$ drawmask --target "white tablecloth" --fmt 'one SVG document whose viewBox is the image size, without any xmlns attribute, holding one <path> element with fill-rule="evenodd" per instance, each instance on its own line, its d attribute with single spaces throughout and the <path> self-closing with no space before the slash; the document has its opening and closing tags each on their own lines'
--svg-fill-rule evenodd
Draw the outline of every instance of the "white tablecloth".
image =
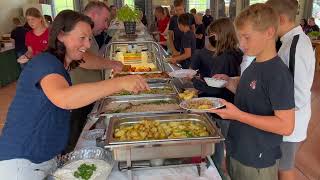
<svg viewBox="0 0 320 180">
<path fill-rule="evenodd" d="M 215 166 L 211 165 L 208 169 L 205 170 L 204 174 L 200 177 L 198 176 L 198 172 L 196 166 L 192 166 L 173 168 L 169 168 L 141 170 L 132 171 L 134 175 L 132 180 L 188 180 L 222 180 Z M 113 170 L 108 179 L 109 180 L 128 180 L 127 173 L 127 171 L 119 171 L 117 165 L 113 168 Z M 85 147 L 96 146 L 96 142 L 92 140 L 86 140 L 81 137 L 78 142 L 76 149 L 80 149 Z"/>
<path fill-rule="evenodd" d="M 221 180 L 221 178 L 216 168 L 216 167 L 211 166 L 207 169 L 205 170 L 204 174 L 200 177 L 199 177 L 197 169 L 195 166 L 187 166 L 189 167 L 170 168 L 142 170 L 133 171 L 134 177 L 133 175 L 133 180 Z M 114 167 L 114 168 L 108 179 L 111 180 L 128 180 L 126 171 L 121 172 L 116 168 L 118 167 Z"/>
</svg>

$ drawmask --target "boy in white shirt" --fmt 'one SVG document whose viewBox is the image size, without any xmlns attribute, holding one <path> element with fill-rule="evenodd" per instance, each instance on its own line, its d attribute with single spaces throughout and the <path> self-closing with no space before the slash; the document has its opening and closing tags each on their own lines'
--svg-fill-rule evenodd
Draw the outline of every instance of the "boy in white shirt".
<svg viewBox="0 0 320 180">
<path fill-rule="evenodd" d="M 282 45 L 278 53 L 279 56 L 289 68 L 294 78 L 295 113 L 295 127 L 293 133 L 289 136 L 284 136 L 282 146 L 281 144 L 282 156 L 279 163 L 279 179 L 281 180 L 294 179 L 294 165 L 295 157 L 298 147 L 298 143 L 306 139 L 308 125 L 311 115 L 311 89 L 314 77 L 315 61 L 315 57 L 310 39 L 303 31 L 300 25 L 296 25 L 296 15 L 298 11 L 298 0 L 268 0 L 265 4 L 271 5 L 274 10 L 279 14 L 280 24 L 278 31 L 278 34 L 281 38 Z"/>
</svg>

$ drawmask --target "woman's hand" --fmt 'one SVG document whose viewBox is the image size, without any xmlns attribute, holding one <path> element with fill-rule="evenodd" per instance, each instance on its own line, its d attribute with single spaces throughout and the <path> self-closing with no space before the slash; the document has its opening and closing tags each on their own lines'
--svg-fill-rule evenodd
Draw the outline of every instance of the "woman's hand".
<svg viewBox="0 0 320 180">
<path fill-rule="evenodd" d="M 29 60 L 29 58 L 25 55 L 20 56 L 17 60 L 19 62 L 17 63 L 23 64 L 28 62 Z"/>
<path fill-rule="evenodd" d="M 240 79 L 239 75 L 238 77 L 230 77 L 224 74 L 217 74 L 212 77 L 213 78 L 227 81 L 227 83 L 225 87 L 226 88 L 230 91 L 234 93 L 235 95 Z"/>
<path fill-rule="evenodd" d="M 228 82 L 229 82 L 230 78 L 228 75 L 224 74 L 216 74 L 213 76 L 211 77 L 213 78 L 221 80 L 224 80 Z"/>
<path fill-rule="evenodd" d="M 234 105 L 233 104 L 222 99 L 220 101 L 224 106 L 225 104 L 225 108 L 221 109 L 213 109 L 209 111 L 212 113 L 214 113 L 220 116 L 221 118 L 226 119 L 234 120 L 238 120 L 242 113 L 242 111 L 240 110 Z"/>
<path fill-rule="evenodd" d="M 122 90 L 125 90 L 130 92 L 137 93 L 141 91 L 149 90 L 150 89 L 148 84 L 147 83 L 141 76 L 137 75 L 129 75 L 131 76 L 126 76 L 118 78 L 119 80 L 120 85 Z"/>
</svg>

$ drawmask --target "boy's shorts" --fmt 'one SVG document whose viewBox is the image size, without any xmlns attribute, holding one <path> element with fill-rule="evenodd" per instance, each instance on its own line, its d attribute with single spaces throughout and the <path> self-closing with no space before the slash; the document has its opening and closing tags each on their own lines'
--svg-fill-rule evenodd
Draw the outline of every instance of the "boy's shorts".
<svg viewBox="0 0 320 180">
<path fill-rule="evenodd" d="M 278 161 L 272 166 L 265 168 L 257 168 L 246 166 L 231 157 L 228 157 L 229 162 L 228 163 L 228 172 L 232 180 L 278 180 Z"/>
<path fill-rule="evenodd" d="M 299 142 L 282 142 L 280 146 L 281 147 L 282 155 L 282 156 L 279 162 L 279 170 L 281 171 L 285 171 L 293 169 L 295 165 L 295 156 L 299 146 Z"/>
</svg>

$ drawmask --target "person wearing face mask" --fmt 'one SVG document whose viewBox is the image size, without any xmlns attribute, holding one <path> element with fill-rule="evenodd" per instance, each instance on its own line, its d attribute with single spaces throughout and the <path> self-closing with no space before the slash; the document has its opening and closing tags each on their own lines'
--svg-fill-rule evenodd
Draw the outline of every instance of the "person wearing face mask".
<svg viewBox="0 0 320 180">
<path fill-rule="evenodd" d="M 84 10 L 84 14 L 91 18 L 94 23 L 94 26 L 92 30 L 91 44 L 90 49 L 84 53 L 83 57 L 84 63 L 82 63 L 76 68 L 71 71 L 70 72 L 71 79 L 73 84 L 96 82 L 100 81 L 104 79 L 103 74 L 101 70 L 105 70 L 106 74 L 110 73 L 110 69 L 113 69 L 114 72 L 120 72 L 123 66 L 121 62 L 111 60 L 107 58 L 103 58 L 99 53 L 99 46 L 94 36 L 98 35 L 105 31 L 108 25 L 110 18 L 110 9 L 103 2 L 97 1 L 90 1 L 86 6 Z M 89 104 L 89 105 L 73 110 L 71 116 L 70 137 L 68 145 L 65 151 L 65 153 L 69 152 L 73 150 L 85 124 L 87 119 L 88 114 L 91 112 L 94 104 Z"/>
<path fill-rule="evenodd" d="M 217 20 L 210 24 L 207 31 L 208 35 L 206 42 L 206 47 L 202 49 L 197 51 L 191 59 L 191 64 L 190 68 L 196 70 L 200 73 L 200 79 L 194 78 L 192 80 L 194 87 L 200 91 L 199 97 L 215 97 L 225 99 L 229 101 L 229 102 L 233 102 L 234 96 L 232 92 L 225 88 L 218 88 L 210 87 L 204 82 L 203 77 L 211 77 L 217 74 L 224 73 L 229 75 L 229 77 L 240 76 L 240 66 L 242 59 L 243 54 L 238 46 L 239 44 L 233 23 L 231 22 L 229 18 L 222 18 Z M 213 159 L 218 169 L 221 170 L 224 157 L 224 142 L 216 144 L 215 149 L 215 153 Z M 218 126 L 222 129 L 222 134 L 226 137 L 228 131 L 229 121 L 227 120 L 223 120 L 219 117 L 214 114 L 212 114 L 216 121 Z"/>
<path fill-rule="evenodd" d="M 12 180 L 45 180 L 47 175 L 53 172 L 56 166 L 55 157 L 61 153 L 67 144 L 69 135 L 70 117 L 71 113 L 70 110 L 85 106 L 107 96 L 124 90 L 135 93 L 149 89 L 148 85 L 142 77 L 134 75 L 96 82 L 79 84 L 73 85 L 70 76 L 69 72 L 80 64 L 86 63 L 82 60 L 85 53 L 90 47 L 90 41 L 92 34 L 93 23 L 89 17 L 71 10 L 64 10 L 57 15 L 51 27 L 49 38 L 48 48 L 46 52 L 40 54 L 32 59 L 21 74 L 18 80 L 16 94 L 10 106 L 4 128 L 0 137 L 0 175 L 1 179 Z"/>
<path fill-rule="evenodd" d="M 220 74 L 222 72 L 229 74 L 231 77 L 235 76 L 240 75 L 240 66 L 242 59 L 243 54 L 238 46 L 238 41 L 235 33 L 235 29 L 232 23 L 229 18 L 222 18 L 217 20 L 210 24 L 207 31 L 208 35 L 206 38 L 206 46 L 202 49 L 195 52 L 191 59 L 191 64 L 190 68 L 198 71 L 202 80 L 205 77 L 211 77 L 216 74 Z M 213 92 L 203 89 L 204 95 L 216 95 Z"/>
</svg>

